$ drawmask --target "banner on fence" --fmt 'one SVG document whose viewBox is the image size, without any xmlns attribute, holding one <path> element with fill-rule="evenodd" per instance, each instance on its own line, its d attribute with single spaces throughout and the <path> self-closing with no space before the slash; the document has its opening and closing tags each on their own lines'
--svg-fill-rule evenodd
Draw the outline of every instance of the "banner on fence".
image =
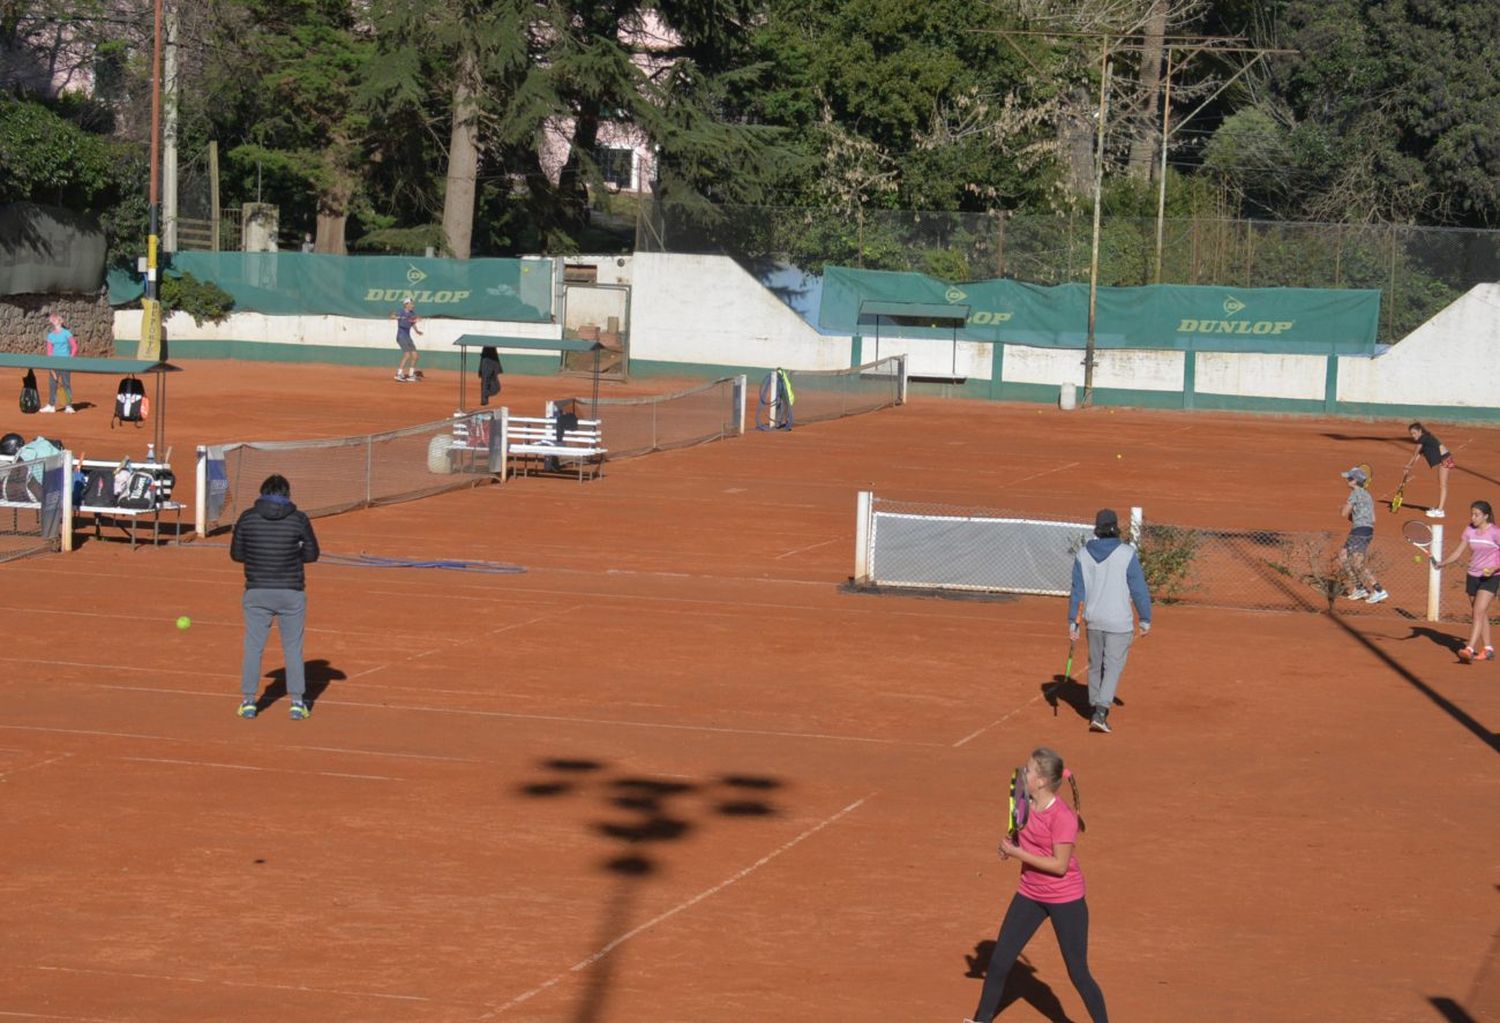
<svg viewBox="0 0 1500 1023">
<path fill-rule="evenodd" d="M 1154 285 L 1141 287 L 1102 287 L 1097 290 L 1095 337 L 1098 347 L 1218 352 L 1257 352 L 1291 354 L 1373 354 L 1380 313 L 1380 291 L 1359 289 L 1231 288 L 1216 286 Z M 990 280 L 948 285 L 922 274 L 864 270 L 829 266 L 824 271 L 819 327 L 838 332 L 952 340 L 952 328 L 925 326 L 899 317 L 860 315 L 861 304 L 872 299 L 891 305 L 929 306 L 936 303 L 969 307 L 968 319 L 958 333 L 958 340 L 1020 344 L 1037 347 L 1082 348 L 1087 342 L 1089 289 L 1083 284 L 1044 286 L 1008 280 Z"/>
<path fill-rule="evenodd" d="M 185 252 L 173 254 L 168 274 L 190 273 L 196 278 L 216 284 L 234 297 L 234 311 L 279 315 L 329 315 L 381 319 L 412 298 L 419 316 L 495 321 L 551 322 L 553 289 L 552 260 L 490 259 L 460 260 L 377 256 L 347 256 L 294 252 Z M 111 275 L 110 301 L 119 305 L 139 297 L 139 285 L 119 275 Z"/>
</svg>

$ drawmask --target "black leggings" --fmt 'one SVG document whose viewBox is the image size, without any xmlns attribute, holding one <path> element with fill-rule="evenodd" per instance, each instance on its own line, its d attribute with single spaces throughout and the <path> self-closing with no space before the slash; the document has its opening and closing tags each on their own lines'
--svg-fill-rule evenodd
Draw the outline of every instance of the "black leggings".
<svg viewBox="0 0 1500 1023">
<path fill-rule="evenodd" d="M 1014 963 L 1046 917 L 1050 917 L 1071 980 L 1084 1002 L 1093 1023 L 1109 1023 L 1102 992 L 1090 973 L 1087 965 L 1088 911 L 1085 899 L 1059 904 L 1041 903 L 1017 893 L 1012 900 L 1001 926 L 987 972 L 978 1008 L 972 1018 L 979 1023 L 990 1023 L 999 1010 L 1007 977 Z"/>
</svg>

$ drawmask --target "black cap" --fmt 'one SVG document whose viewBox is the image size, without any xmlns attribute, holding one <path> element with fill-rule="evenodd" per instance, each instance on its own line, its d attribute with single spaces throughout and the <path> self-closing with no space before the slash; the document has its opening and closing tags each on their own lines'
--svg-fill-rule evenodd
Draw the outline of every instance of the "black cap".
<svg viewBox="0 0 1500 1023">
<path fill-rule="evenodd" d="M 1096 513 L 1095 524 L 1095 529 L 1118 526 L 1118 518 L 1115 511 L 1111 509 L 1106 508 L 1100 510 Z"/>
</svg>

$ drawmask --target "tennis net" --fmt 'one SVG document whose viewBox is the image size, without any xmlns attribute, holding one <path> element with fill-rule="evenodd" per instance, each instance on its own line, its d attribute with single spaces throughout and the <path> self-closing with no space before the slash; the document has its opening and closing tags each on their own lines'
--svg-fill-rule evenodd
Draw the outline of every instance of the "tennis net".
<svg viewBox="0 0 1500 1023">
<path fill-rule="evenodd" d="M 281 474 L 291 483 L 296 506 L 310 516 L 324 516 L 361 508 L 416 499 L 489 481 L 498 470 L 499 429 L 490 412 L 480 412 L 377 434 L 315 440 L 237 443 L 198 448 L 197 522 L 200 536 L 230 524 L 257 499 L 262 481 L 271 474 Z"/>
<path fill-rule="evenodd" d="M 64 528 L 65 497 L 69 488 L 68 467 L 72 459 L 67 451 L 28 461 L 10 461 L 0 465 L 0 562 L 59 550 Z"/>
<path fill-rule="evenodd" d="M 1069 592 L 1074 554 L 1093 535 L 1091 522 L 1045 519 L 1000 511 L 905 502 L 879 498 L 867 492 L 859 494 L 855 580 L 857 586 L 933 591 L 963 591 L 1065 595 Z"/>
<path fill-rule="evenodd" d="M 1462 573 L 1449 568 L 1447 579 L 1429 569 L 1426 557 L 1389 530 L 1381 532 L 1369 547 L 1363 562 L 1388 596 L 1374 604 L 1348 595 L 1358 585 L 1339 558 L 1342 533 L 1217 529 L 1141 522 L 1140 509 L 1133 509 L 1125 539 L 1139 538 L 1138 551 L 1153 601 L 1239 609 L 1393 615 L 1410 620 L 1444 616 L 1464 609 Z M 859 588 L 937 592 L 952 591 L 1064 595 L 1070 592 L 1072 565 L 1077 552 L 1093 535 L 1091 522 L 1054 520 L 1027 514 L 896 501 L 862 492 L 857 503 L 855 584 Z"/>
<path fill-rule="evenodd" d="M 906 361 L 904 356 L 895 356 L 847 369 L 823 371 L 785 370 L 792 395 L 793 424 L 803 424 L 864 413 L 904 403 L 906 391 Z"/>
<path fill-rule="evenodd" d="M 720 378 L 710 383 L 665 395 L 598 399 L 577 396 L 551 402 L 556 413 L 574 413 L 582 420 L 600 420 L 603 439 L 611 460 L 699 444 L 743 433 L 746 378 L 742 376 Z"/>
</svg>

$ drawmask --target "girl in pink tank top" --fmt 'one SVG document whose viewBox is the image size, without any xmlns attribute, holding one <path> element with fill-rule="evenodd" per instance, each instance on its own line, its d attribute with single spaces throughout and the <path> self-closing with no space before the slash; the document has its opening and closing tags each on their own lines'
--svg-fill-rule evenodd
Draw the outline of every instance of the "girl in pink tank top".
<svg viewBox="0 0 1500 1023">
<path fill-rule="evenodd" d="M 1466 580 L 1466 592 L 1471 602 L 1472 622 L 1468 645 L 1459 650 L 1458 657 L 1465 662 L 1496 659 L 1491 639 L 1489 609 L 1500 587 L 1500 526 L 1495 525 L 1490 503 L 1476 500 L 1471 505 L 1470 525 L 1464 529 L 1461 540 L 1450 554 L 1441 560 L 1430 559 L 1437 568 L 1456 562 L 1467 552 L 1471 555 Z"/>
<path fill-rule="evenodd" d="M 1068 973 L 1084 1002 L 1093 1023 L 1109 1023 L 1104 998 L 1088 967 L 1087 952 L 1089 921 L 1084 881 L 1074 850 L 1083 823 L 1074 808 L 1078 805 L 1078 786 L 1057 752 L 1046 748 L 1034 749 L 1026 767 L 1029 814 L 1019 834 L 1001 839 L 998 852 L 1002 859 L 1015 859 L 1021 863 L 1020 883 L 1004 918 L 991 956 L 977 1011 L 964 1023 L 990 1023 L 999 1011 L 1008 974 L 1020 954 L 1045 919 L 1051 920 Z M 1072 788 L 1074 807 L 1069 807 L 1058 792 L 1065 777 Z"/>
</svg>

